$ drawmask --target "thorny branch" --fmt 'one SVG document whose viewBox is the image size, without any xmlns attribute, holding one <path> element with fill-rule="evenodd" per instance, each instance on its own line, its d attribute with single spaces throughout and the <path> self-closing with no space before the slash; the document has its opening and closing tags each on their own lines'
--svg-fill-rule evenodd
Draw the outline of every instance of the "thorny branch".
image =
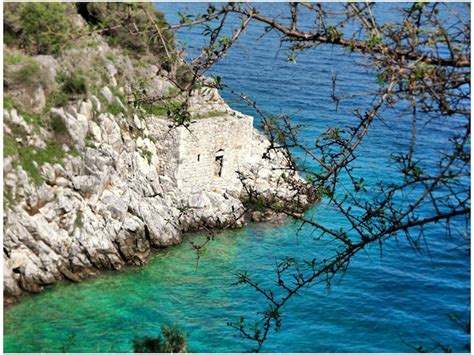
<svg viewBox="0 0 474 355">
<path fill-rule="evenodd" d="M 403 235 L 418 252 L 426 245 L 425 234 L 426 226 L 435 223 L 443 224 L 451 236 L 451 223 L 464 219 L 469 225 L 470 205 L 469 179 L 470 175 L 470 25 L 447 4 L 429 3 L 408 3 L 391 22 L 381 23 L 375 3 L 351 3 L 336 5 L 291 2 L 288 6 L 287 18 L 265 15 L 251 4 L 228 3 L 218 9 L 211 4 L 205 14 L 184 16 L 180 24 L 172 25 L 167 29 L 204 25 L 203 34 L 209 37 L 209 44 L 188 64 L 193 76 L 187 87 L 181 87 L 187 99 L 210 68 L 223 57 L 246 29 L 253 23 L 263 24 L 266 32 L 274 31 L 279 34 L 281 42 L 289 52 L 288 59 L 295 62 L 298 55 L 307 49 L 325 45 L 338 46 L 357 56 L 364 65 L 374 70 L 379 88 L 356 95 L 372 97 L 372 105 L 354 109 L 355 123 L 329 129 L 309 145 L 302 140 L 290 118 L 284 115 L 272 116 L 261 110 L 253 100 L 242 94 L 237 95 L 256 112 L 271 143 L 268 149 L 283 152 L 291 170 L 304 175 L 312 192 L 320 199 L 333 206 L 346 220 L 346 228 L 335 229 L 302 215 L 301 211 L 284 208 L 290 201 L 277 204 L 267 197 L 264 208 L 293 217 L 318 232 L 318 238 L 336 242 L 335 254 L 321 260 L 299 260 L 287 258 L 276 265 L 276 281 L 273 289 L 266 289 L 246 273 L 240 273 L 238 282 L 254 289 L 268 305 L 255 323 L 250 324 L 243 319 L 228 323 L 245 338 L 256 342 L 255 352 L 261 350 L 273 326 L 277 332 L 282 324 L 282 310 L 287 303 L 304 288 L 317 284 L 329 285 L 337 274 L 346 272 L 353 257 L 371 245 L 378 245 L 381 253 L 384 241 Z M 407 131 L 406 151 L 392 152 L 392 160 L 398 167 L 398 182 L 379 181 L 376 189 L 368 191 L 363 177 L 356 176 L 355 164 L 361 145 L 375 122 L 381 121 L 389 125 L 397 125 L 382 118 L 390 109 L 410 119 L 412 129 Z M 420 160 L 417 150 L 418 126 L 431 126 L 442 123 L 456 129 L 446 132 L 445 150 L 439 154 L 436 164 L 429 165 Z M 231 16 L 239 17 L 240 25 L 229 38 L 223 34 Z M 338 95 L 336 74 L 334 75 L 331 96 L 336 105 L 352 96 Z M 290 152 L 299 149 L 317 168 L 299 162 Z M 257 193 L 245 184 L 245 176 L 240 177 L 249 200 L 261 200 Z M 301 29 L 309 15 L 314 26 L 311 31 Z M 220 79 L 216 78 L 214 88 L 223 89 Z M 198 252 L 199 261 L 201 246 L 193 245 Z M 204 246 L 214 237 L 211 233 Z"/>
</svg>

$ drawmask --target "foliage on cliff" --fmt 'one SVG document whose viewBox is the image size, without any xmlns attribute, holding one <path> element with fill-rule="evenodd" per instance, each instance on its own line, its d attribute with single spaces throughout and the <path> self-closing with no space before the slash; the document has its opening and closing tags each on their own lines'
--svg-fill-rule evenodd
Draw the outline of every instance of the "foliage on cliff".
<svg viewBox="0 0 474 355">
<path fill-rule="evenodd" d="M 78 27 L 74 23 L 73 15 L 75 14 L 75 8 L 73 4 L 69 3 L 65 4 L 59 3 L 6 3 L 4 6 L 4 38 L 5 44 L 19 48 L 30 54 L 57 54 L 64 48 L 70 45 L 72 38 L 78 35 Z"/>
<path fill-rule="evenodd" d="M 133 345 L 135 353 L 180 353 L 187 352 L 186 347 L 186 334 L 176 327 L 177 326 L 171 327 L 166 325 L 162 327 L 162 334 L 155 337 L 146 336 L 140 339 L 136 338 L 133 339 Z"/>
<path fill-rule="evenodd" d="M 152 3 L 77 3 L 76 5 L 79 13 L 85 20 L 91 28 L 102 33 L 107 39 L 110 45 L 124 49 L 133 56 L 142 58 L 145 57 L 152 57 L 156 60 L 158 64 L 166 70 L 170 70 L 172 65 L 176 60 L 176 55 L 174 52 L 174 34 L 167 29 L 168 25 L 162 13 L 156 10 Z"/>
<path fill-rule="evenodd" d="M 173 71 L 176 59 L 174 37 L 161 13 L 150 3 L 5 3 L 4 9 L 4 109 L 9 111 L 4 126 L 4 157 L 11 161 L 14 168 L 21 167 L 38 187 L 43 181 L 39 170 L 44 163 L 61 163 L 66 154 L 76 151 L 63 119 L 50 113 L 53 108 L 67 108 L 94 96 L 98 102 L 95 106 L 96 112 L 102 110 L 111 114 L 132 113 L 128 101 L 137 92 L 147 92 L 161 86 L 160 90 L 165 92 L 174 89 L 165 77 L 159 79 L 157 70 Z M 11 206 L 16 201 L 9 199 Z M 141 106 L 133 109 L 142 110 Z"/>
<path fill-rule="evenodd" d="M 18 3 L 6 3 L 4 10 L 4 22 L 5 44 L 24 50 L 27 54 L 49 54 L 58 55 L 63 50 L 80 41 L 82 37 L 95 33 L 101 33 L 106 37 L 110 45 L 127 50 L 134 56 L 147 57 L 169 70 L 176 59 L 173 33 L 167 29 L 168 25 L 162 13 L 155 9 L 151 3 Z M 81 18 L 87 25 L 81 26 Z"/>
</svg>

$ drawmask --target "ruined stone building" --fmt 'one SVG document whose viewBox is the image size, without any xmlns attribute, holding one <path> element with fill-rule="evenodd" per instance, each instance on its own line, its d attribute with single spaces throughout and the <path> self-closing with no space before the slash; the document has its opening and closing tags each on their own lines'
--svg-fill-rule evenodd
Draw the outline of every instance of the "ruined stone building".
<svg viewBox="0 0 474 355">
<path fill-rule="evenodd" d="M 164 129 L 163 126 L 169 125 L 169 121 L 164 120 L 160 125 L 163 139 L 162 152 L 167 158 L 162 160 L 163 164 L 161 168 L 164 174 L 176 181 L 178 188 L 184 195 L 198 191 L 239 190 L 241 186 L 238 177 L 237 171 L 241 171 L 250 160 L 253 136 L 253 117 L 238 114 L 228 113 L 221 117 L 214 117 L 194 120 L 188 128 L 183 126 Z"/>
</svg>

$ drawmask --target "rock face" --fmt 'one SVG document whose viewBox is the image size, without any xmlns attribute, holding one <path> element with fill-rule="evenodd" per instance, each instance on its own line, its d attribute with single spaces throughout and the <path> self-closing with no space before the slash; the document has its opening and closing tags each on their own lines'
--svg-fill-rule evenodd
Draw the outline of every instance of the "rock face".
<svg viewBox="0 0 474 355">
<path fill-rule="evenodd" d="M 296 182 L 304 183 L 297 175 L 287 176 L 287 164 L 283 154 L 276 150 L 269 151 L 269 141 L 253 128 L 253 119 L 230 109 L 213 88 L 195 95 L 190 102 L 195 115 L 189 127 L 173 127 L 166 118 L 128 112 L 114 92 L 105 86 L 100 91 L 106 102 L 91 94 L 88 99 L 51 111 L 51 117 L 62 123 L 76 154 L 67 154 L 62 163 L 46 163 L 38 167 L 42 179 L 40 184 L 35 183 L 21 165 L 12 164 L 13 156 L 4 160 L 4 185 L 8 190 L 14 203 L 7 206 L 4 215 L 4 293 L 6 302 L 14 302 L 23 294 L 40 292 L 45 286 L 64 279 L 76 282 L 103 269 L 120 270 L 125 264 L 140 265 L 146 263 L 151 250 L 181 243 L 183 232 L 208 228 L 236 228 L 245 225 L 245 202 L 254 191 L 270 200 L 297 201 L 303 208 L 308 205 L 307 195 L 293 188 Z M 45 138 L 49 133 L 28 123 L 16 109 L 4 110 L 5 131 L 21 128 L 30 146 L 41 148 L 45 146 Z M 150 79 L 154 90 L 168 90 L 171 84 L 158 75 Z M 112 83 L 116 84 L 117 69 L 110 62 L 106 68 Z M 121 109 L 121 113 L 106 112 L 104 106 L 115 102 Z M 253 219 L 259 220 L 271 217 L 267 213 L 254 214 Z M 40 63 L 49 62 L 43 55 Z M 127 68 L 131 64 L 125 60 Z"/>
</svg>

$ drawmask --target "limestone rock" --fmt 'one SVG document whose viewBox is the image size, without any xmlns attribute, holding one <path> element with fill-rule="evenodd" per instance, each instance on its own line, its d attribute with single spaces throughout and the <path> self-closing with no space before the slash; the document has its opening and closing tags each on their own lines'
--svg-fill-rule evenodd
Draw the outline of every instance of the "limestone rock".
<svg viewBox="0 0 474 355">
<path fill-rule="evenodd" d="M 38 187 L 22 168 L 12 163 L 12 158 L 4 158 L 4 183 L 16 204 L 5 209 L 4 230 L 4 297 L 9 302 L 28 292 L 39 292 L 47 285 L 65 279 L 76 282 L 103 269 L 119 270 L 126 264 L 141 265 L 147 262 L 152 249 L 180 243 L 184 232 L 217 228 L 239 228 L 246 224 L 244 203 L 249 197 L 247 187 L 267 198 L 285 202 L 296 201 L 298 205 L 307 205 L 309 201 L 301 191 L 292 189 L 292 185 L 305 182 L 296 175 L 284 176 L 280 173 L 288 164 L 282 151 L 269 151 L 269 141 L 253 128 L 253 118 L 231 110 L 216 90 L 207 87 L 192 94 L 190 105 L 194 117 L 199 116 L 189 127 L 174 127 L 168 120 L 139 113 L 133 115 L 126 113 L 113 114 L 101 112 L 103 108 L 98 98 L 92 95 L 86 100 L 70 103 L 67 108 L 55 108 L 50 111 L 51 117 L 62 120 L 78 154 L 67 154 L 61 164 L 45 164 L 37 167 L 44 181 Z M 45 55 L 36 58 L 51 83 L 45 84 L 43 93 L 38 92 L 35 105 L 39 107 L 43 105 L 42 95 L 50 93 L 58 68 L 88 70 L 98 63 L 106 68 L 108 79 L 102 83 L 100 93 L 109 104 L 114 103 L 125 109 L 125 104 L 108 89 L 113 86 L 124 95 L 133 91 L 137 75 L 144 80 L 144 89 L 148 94 L 167 95 L 173 85 L 159 68 L 151 65 L 143 68 L 134 68 L 129 57 L 117 53 L 96 35 L 97 49 L 73 48 L 58 60 Z M 29 137 L 23 144 L 39 147 L 50 133 L 43 129 L 33 131 L 16 110 L 4 110 L 5 129 L 21 128 Z M 271 213 L 254 211 L 251 215 L 252 220 L 267 220 L 276 218 Z M 216 117 L 205 117 L 212 111 Z M 110 53 L 117 59 L 108 60 Z"/>
<path fill-rule="evenodd" d="M 101 89 L 101 93 L 110 105 L 113 101 L 113 99 L 114 97 L 110 89 L 106 86 Z"/>
<path fill-rule="evenodd" d="M 46 99 L 44 90 L 42 87 L 38 87 L 36 91 L 34 93 L 32 97 L 31 105 L 36 108 L 39 111 L 43 110 L 46 104 Z"/>
<path fill-rule="evenodd" d="M 43 84 L 47 92 L 53 92 L 57 85 L 56 81 L 56 77 L 58 70 L 59 65 L 58 60 L 53 57 L 49 55 L 39 55 L 34 58 L 39 65 L 41 69 L 43 76 Z"/>
<path fill-rule="evenodd" d="M 72 138 L 76 145 L 80 147 L 84 147 L 85 142 L 85 138 L 88 131 L 88 122 L 87 117 L 81 114 L 77 113 L 74 116 L 66 112 L 65 112 L 63 108 L 52 108 L 51 111 L 51 116 L 60 119 L 64 124 L 70 137 Z"/>
<path fill-rule="evenodd" d="M 15 126 L 21 129 L 28 134 L 32 134 L 32 129 L 25 121 L 22 116 L 18 113 L 16 109 L 12 109 L 9 113 L 10 114 L 4 114 L 4 116 L 5 122 L 10 123 Z"/>
</svg>

